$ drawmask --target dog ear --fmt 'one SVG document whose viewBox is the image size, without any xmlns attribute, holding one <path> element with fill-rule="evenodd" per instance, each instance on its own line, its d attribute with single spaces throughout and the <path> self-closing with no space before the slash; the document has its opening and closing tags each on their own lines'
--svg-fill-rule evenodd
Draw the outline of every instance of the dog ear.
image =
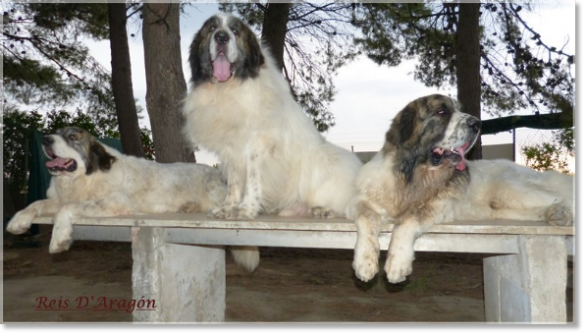
<svg viewBox="0 0 586 335">
<path fill-rule="evenodd" d="M 253 32 L 245 25 L 243 25 L 242 35 L 243 43 L 241 48 L 245 49 L 242 52 L 242 59 L 238 61 L 240 66 L 237 66 L 235 76 L 239 78 L 254 78 L 258 76 L 260 71 L 261 66 L 266 62 L 262 53 L 261 45 Z"/>
<path fill-rule="evenodd" d="M 190 46 L 189 58 L 189 62 L 191 70 L 191 79 L 192 83 L 197 84 L 210 79 L 212 74 L 210 67 L 203 64 L 211 63 L 209 52 L 204 52 L 202 49 L 202 43 L 204 43 L 204 33 L 201 31 L 196 34 Z"/>
<path fill-rule="evenodd" d="M 413 137 L 416 125 L 417 114 L 416 107 L 410 104 L 400 111 L 394 119 L 389 130 L 386 135 L 386 142 L 391 145 L 390 150 L 396 152 L 396 167 L 398 172 L 402 174 L 405 178 L 406 183 L 411 183 L 413 178 L 414 171 L 417 164 L 422 158 L 420 151 L 417 147 L 417 145 L 413 146 Z"/>
<path fill-rule="evenodd" d="M 105 172 L 109 171 L 116 158 L 108 153 L 101 144 L 97 141 L 93 141 L 90 147 L 90 155 L 89 159 L 90 163 L 86 167 L 86 175 L 89 175 L 95 171 L 100 170 Z"/>
<path fill-rule="evenodd" d="M 386 140 L 397 147 L 404 145 L 412 137 L 415 126 L 416 110 L 410 105 L 408 105 L 397 115 L 393 121 L 389 130 L 386 135 Z"/>
<path fill-rule="evenodd" d="M 248 40 L 246 44 L 249 48 L 246 63 L 246 67 L 253 68 L 258 70 L 264 63 L 264 57 L 262 54 L 261 46 L 258 40 L 252 31 L 249 31 L 246 35 Z"/>
</svg>

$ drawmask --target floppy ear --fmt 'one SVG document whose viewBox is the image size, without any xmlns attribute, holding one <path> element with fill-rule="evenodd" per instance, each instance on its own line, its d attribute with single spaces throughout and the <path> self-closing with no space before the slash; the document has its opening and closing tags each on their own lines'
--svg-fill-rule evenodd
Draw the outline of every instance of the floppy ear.
<svg viewBox="0 0 586 335">
<path fill-rule="evenodd" d="M 413 143 L 418 143 L 412 139 L 414 134 L 417 115 L 416 107 L 409 104 L 398 114 L 393 121 L 389 130 L 386 135 L 387 142 L 393 146 L 396 153 L 396 162 L 395 166 L 398 172 L 402 174 L 405 178 L 406 183 L 411 183 L 413 178 L 414 171 L 416 166 L 423 158 L 417 145 L 413 146 Z"/>
<path fill-rule="evenodd" d="M 100 170 L 105 172 L 110 170 L 111 166 L 117 158 L 107 153 L 103 146 L 97 141 L 93 141 L 90 147 L 90 155 L 89 160 L 90 162 L 86 168 L 86 175 L 89 175 L 95 171 Z"/>
<path fill-rule="evenodd" d="M 249 30 L 246 35 L 248 40 L 246 44 L 249 48 L 245 63 L 246 62 L 247 67 L 258 69 L 264 64 L 264 56 L 262 55 L 261 46 L 258 40 L 252 31 Z"/>
<path fill-rule="evenodd" d="M 386 140 L 397 147 L 403 146 L 411 137 L 413 133 L 415 126 L 416 111 L 410 104 L 397 115 L 393 121 L 389 130 L 386 135 Z"/>
<path fill-rule="evenodd" d="M 189 61 L 190 66 L 191 70 L 191 80 L 194 84 L 198 84 L 202 82 L 211 78 L 211 70 L 209 64 L 211 64 L 210 56 L 209 52 L 204 52 L 202 44 L 205 42 L 204 33 L 201 31 L 199 31 L 194 38 L 190 46 Z M 208 63 L 208 66 L 204 65 Z"/>
<path fill-rule="evenodd" d="M 238 60 L 239 64 L 236 68 L 235 76 L 239 78 L 254 78 L 258 76 L 260 71 L 261 66 L 265 63 L 264 57 L 262 53 L 261 46 L 258 40 L 252 31 L 247 26 L 243 25 L 242 37 L 242 45 L 239 46 L 242 58 Z"/>
</svg>

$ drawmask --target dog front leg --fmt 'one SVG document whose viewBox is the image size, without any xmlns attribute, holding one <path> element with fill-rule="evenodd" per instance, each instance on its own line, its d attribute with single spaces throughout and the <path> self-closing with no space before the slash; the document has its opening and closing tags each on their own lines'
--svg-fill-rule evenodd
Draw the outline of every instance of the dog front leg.
<svg viewBox="0 0 586 335">
<path fill-rule="evenodd" d="M 243 181 L 239 173 L 236 172 L 239 170 L 234 168 L 228 165 L 226 170 L 227 180 L 227 184 L 228 192 L 226 195 L 223 206 L 221 207 L 212 208 L 207 216 L 220 219 L 235 219 L 238 215 L 238 206 L 241 202 L 243 185 Z"/>
<path fill-rule="evenodd" d="M 412 273 L 412 264 L 415 258 L 414 244 L 417 238 L 429 230 L 434 225 L 441 222 L 452 221 L 445 214 L 445 209 L 438 203 L 427 204 L 426 208 L 415 208 L 410 211 L 397 220 L 398 222 L 393 229 L 386 262 L 384 268 L 390 283 L 398 283 L 406 280 L 406 277 Z M 438 213 L 436 216 L 431 213 Z"/>
<path fill-rule="evenodd" d="M 73 225 L 76 219 L 80 217 L 104 217 L 131 214 L 137 212 L 134 208 L 132 202 L 125 196 L 121 194 L 113 194 L 107 198 L 96 200 L 92 200 L 68 204 L 62 207 L 57 213 L 54 220 L 54 225 L 49 250 L 50 253 L 58 253 L 69 249 L 73 241 Z"/>
<path fill-rule="evenodd" d="M 381 215 L 374 210 L 364 201 L 359 201 L 356 206 L 357 216 L 355 223 L 357 227 L 357 239 L 354 251 L 354 258 L 352 266 L 355 271 L 356 276 L 363 281 L 370 281 L 379 270 L 379 259 L 380 251 L 379 236 L 381 219 Z"/>
<path fill-rule="evenodd" d="M 16 213 L 14 217 L 10 221 L 6 229 L 9 232 L 13 234 L 21 234 L 26 232 L 30 227 L 35 217 L 45 214 L 51 213 L 55 213 L 59 206 L 59 201 L 54 198 L 45 199 L 36 201 L 31 204 L 24 209 Z"/>
<path fill-rule="evenodd" d="M 246 151 L 246 182 L 244 190 L 244 197 L 238 208 L 238 219 L 252 219 L 259 215 L 262 205 L 262 191 L 261 170 L 260 168 L 267 152 L 265 148 L 264 142 L 260 136 L 256 136 L 253 141 L 251 141 Z"/>
</svg>

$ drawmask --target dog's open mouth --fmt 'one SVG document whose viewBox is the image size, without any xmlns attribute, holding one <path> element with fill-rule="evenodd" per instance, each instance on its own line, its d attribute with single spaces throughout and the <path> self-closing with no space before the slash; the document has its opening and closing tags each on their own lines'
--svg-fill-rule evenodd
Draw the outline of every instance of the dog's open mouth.
<svg viewBox="0 0 586 335">
<path fill-rule="evenodd" d="M 465 170 L 466 166 L 464 157 L 466 150 L 469 146 L 470 142 L 467 142 L 461 146 L 456 148 L 447 149 L 436 147 L 431 152 L 431 161 L 434 166 L 439 165 L 443 159 L 448 159 L 454 162 L 457 162 L 456 167 L 457 170 L 461 171 Z"/>
<path fill-rule="evenodd" d="M 220 82 L 224 82 L 228 80 L 232 75 L 232 65 L 225 54 L 224 51 L 220 51 L 214 61 L 212 61 L 213 72 L 213 76 Z"/>
<path fill-rule="evenodd" d="M 59 157 L 49 151 L 47 153 L 51 159 L 50 161 L 46 162 L 46 166 L 50 172 L 55 172 L 64 171 L 71 172 L 75 171 L 77 167 L 77 163 L 74 159 L 70 159 Z"/>
</svg>

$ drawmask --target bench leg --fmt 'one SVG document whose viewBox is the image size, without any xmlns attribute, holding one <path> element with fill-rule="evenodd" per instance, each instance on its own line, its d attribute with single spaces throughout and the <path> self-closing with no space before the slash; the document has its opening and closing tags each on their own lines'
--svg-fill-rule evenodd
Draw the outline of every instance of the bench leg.
<svg viewBox="0 0 586 335">
<path fill-rule="evenodd" d="M 206 247 L 165 243 L 166 231 L 162 228 L 132 228 L 132 241 L 133 269 L 132 274 L 133 296 L 137 307 L 133 313 L 134 322 L 224 322 L 225 310 L 225 252 L 223 247 Z M 141 300 L 148 302 L 143 304 L 146 308 L 139 309 Z"/>
<path fill-rule="evenodd" d="M 485 313 L 487 322 L 561 323 L 566 323 L 567 250 L 563 236 L 519 236 L 519 253 L 517 254 L 488 257 L 484 259 L 484 279 Z"/>
</svg>

